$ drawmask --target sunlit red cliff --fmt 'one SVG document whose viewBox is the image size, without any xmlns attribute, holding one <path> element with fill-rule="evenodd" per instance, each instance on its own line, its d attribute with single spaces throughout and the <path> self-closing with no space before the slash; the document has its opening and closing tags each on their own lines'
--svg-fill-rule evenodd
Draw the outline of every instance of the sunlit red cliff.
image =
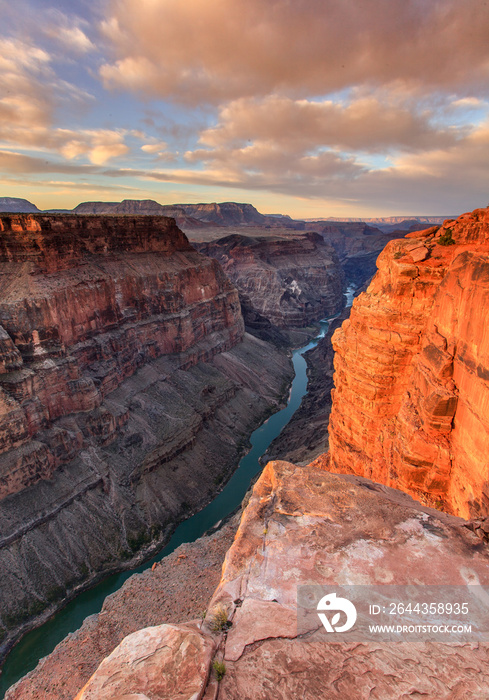
<svg viewBox="0 0 489 700">
<path fill-rule="evenodd" d="M 390 242 L 378 259 L 378 272 L 367 291 L 355 300 L 350 317 L 334 335 L 335 363 L 335 385 L 330 424 L 330 452 L 326 468 L 343 473 L 355 473 L 403 490 L 426 502 L 464 517 L 489 515 L 489 327 L 487 321 L 489 306 L 489 209 L 480 209 L 444 223 L 442 227 L 409 234 L 403 239 Z"/>
</svg>

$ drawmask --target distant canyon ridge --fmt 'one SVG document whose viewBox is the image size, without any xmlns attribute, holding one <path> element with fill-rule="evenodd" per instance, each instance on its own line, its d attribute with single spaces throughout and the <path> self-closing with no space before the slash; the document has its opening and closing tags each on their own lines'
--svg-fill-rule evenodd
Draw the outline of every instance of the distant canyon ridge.
<svg viewBox="0 0 489 700">
<path fill-rule="evenodd" d="M 187 226 L 218 225 L 224 226 L 241 225 L 253 225 L 292 228 L 299 230 L 309 230 L 310 225 L 317 221 L 323 224 L 334 221 L 344 223 L 358 223 L 363 222 L 374 225 L 384 232 L 391 227 L 398 228 L 401 223 L 406 230 L 406 223 L 410 225 L 429 224 L 441 224 L 446 218 L 453 218 L 453 214 L 436 216 L 399 216 L 368 218 L 321 217 L 296 220 L 287 215 L 279 214 L 263 215 L 251 204 L 231 202 L 215 203 L 183 204 L 162 205 L 153 200 L 124 200 L 120 202 L 82 202 L 72 210 L 60 209 L 48 209 L 44 213 L 67 213 L 101 215 L 154 215 L 175 217 L 179 226 L 184 222 Z M 0 197 L 0 213 L 41 213 L 42 211 L 34 204 L 25 199 L 10 197 Z"/>
</svg>

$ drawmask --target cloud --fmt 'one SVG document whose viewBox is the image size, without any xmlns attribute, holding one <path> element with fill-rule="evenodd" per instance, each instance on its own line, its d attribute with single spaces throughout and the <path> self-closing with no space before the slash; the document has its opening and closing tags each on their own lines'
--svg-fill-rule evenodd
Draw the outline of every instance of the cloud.
<svg viewBox="0 0 489 700">
<path fill-rule="evenodd" d="M 0 119 L 4 122 L 8 123 L 32 125 L 47 125 L 51 119 L 53 110 L 52 92 L 51 88 L 43 89 L 44 85 L 53 79 L 53 75 L 50 65 L 50 56 L 46 51 L 14 39 L 5 39 L 0 44 Z"/>
<path fill-rule="evenodd" d="M 95 166 L 91 166 L 78 164 L 73 165 L 65 163 L 53 161 L 45 158 L 32 156 L 10 151 L 0 150 L 0 171 L 18 174 L 22 173 L 31 174 L 58 173 L 73 175 L 89 175 L 98 173 L 100 171 Z"/>
<path fill-rule="evenodd" d="M 51 39 L 53 39 L 61 44 L 65 50 L 77 54 L 83 54 L 91 51 L 95 51 L 96 47 L 89 38 L 84 30 L 88 27 L 88 23 L 75 15 L 68 16 L 58 9 L 50 8 L 46 13 L 43 22 L 42 31 Z"/>
<path fill-rule="evenodd" d="M 380 98 L 372 95 L 356 98 L 346 104 L 330 101 L 293 100 L 287 97 L 271 96 L 260 99 L 244 98 L 234 101 L 220 109 L 218 125 L 203 131 L 199 139 L 202 144 L 219 149 L 228 149 L 252 142 L 273 143 L 282 150 L 291 153 L 304 152 L 324 146 L 347 150 L 359 150 L 369 152 L 379 152 L 388 149 L 419 150 L 427 148 L 450 146 L 464 132 L 432 125 L 433 114 L 426 110 L 421 112 L 412 104 L 404 104 L 383 94 Z"/>
<path fill-rule="evenodd" d="M 126 154 L 130 149 L 124 144 L 124 131 L 105 129 L 66 129 L 54 126 L 55 114 L 59 106 L 68 100 L 71 107 L 85 103 L 91 97 L 75 86 L 57 77 L 52 67 L 52 58 L 48 52 L 17 39 L 8 39 L 0 43 L 0 142 L 19 147 L 54 151 L 68 159 L 85 156 L 91 163 L 101 165 L 113 158 Z"/>
<path fill-rule="evenodd" d="M 180 168 L 150 171 L 131 169 L 105 170 L 106 177 L 120 178 L 124 177 L 207 186 L 217 186 L 285 195 L 289 197 L 332 202 L 338 205 L 343 203 L 353 211 L 374 211 L 448 215 L 460 213 L 487 204 L 489 148 L 489 121 L 446 148 L 436 148 L 422 152 L 397 155 L 390 167 L 377 168 L 369 166 L 353 156 L 346 157 L 328 150 L 311 156 L 304 155 L 292 161 L 278 148 L 250 146 L 239 151 L 232 151 L 227 158 L 223 155 L 199 170 Z M 190 157 L 197 159 L 199 155 L 196 151 Z"/>
<path fill-rule="evenodd" d="M 166 150 L 168 145 L 166 142 L 158 142 L 145 144 L 140 147 L 142 151 L 149 154 L 160 154 Z"/>
<path fill-rule="evenodd" d="M 109 13 L 101 28 L 112 47 L 114 58 L 101 66 L 101 76 L 106 86 L 140 91 L 193 104 L 219 101 L 274 93 L 296 97 L 322 95 L 354 85 L 388 85 L 396 81 L 417 91 L 450 90 L 462 96 L 471 92 L 488 94 L 489 88 L 488 36 L 489 32 L 489 5 L 476 0 L 440 0 L 314 0 L 162 0 L 111 0 Z"/>
<path fill-rule="evenodd" d="M 123 133 L 111 130 L 82 130 L 77 132 L 61 129 L 55 129 L 48 136 L 51 147 L 57 150 L 68 159 L 73 159 L 85 154 L 89 161 L 96 165 L 102 165 L 111 159 L 128 153 L 129 149 L 123 140 Z"/>
</svg>

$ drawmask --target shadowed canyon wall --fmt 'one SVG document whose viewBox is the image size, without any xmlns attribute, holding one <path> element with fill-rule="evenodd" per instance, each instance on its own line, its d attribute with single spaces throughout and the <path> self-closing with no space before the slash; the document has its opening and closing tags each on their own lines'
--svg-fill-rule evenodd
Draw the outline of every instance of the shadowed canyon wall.
<svg viewBox="0 0 489 700">
<path fill-rule="evenodd" d="M 304 327 L 340 310 L 344 304 L 343 289 L 343 277 L 337 256 L 333 248 L 325 244 L 321 236 L 314 232 L 285 239 L 264 237 L 256 238 L 236 234 L 208 243 L 195 244 L 199 251 L 218 260 L 229 278 L 237 286 L 246 324 L 252 328 L 259 328 L 269 323 L 278 328 Z"/>
<path fill-rule="evenodd" d="M 331 222 L 324 226 L 324 222 L 316 222 L 314 230 L 319 231 L 326 242 L 334 248 L 337 253 L 345 275 L 346 284 L 358 288 L 370 281 L 376 271 L 376 259 L 388 242 L 393 238 L 397 238 L 404 235 L 402 231 L 392 232 L 384 232 L 363 222 Z"/>
<path fill-rule="evenodd" d="M 0 634 L 5 644 L 22 624 L 65 596 L 69 592 L 132 560 L 139 550 L 164 541 L 177 521 L 205 504 L 232 471 L 251 431 L 280 400 L 291 372 L 288 360 L 264 343 L 245 334 L 238 295 L 217 262 L 196 252 L 172 219 L 164 217 L 95 217 L 22 214 L 0 217 L 0 563 Z"/>
<path fill-rule="evenodd" d="M 489 515 L 489 337 L 487 319 L 489 307 L 489 209 L 479 209 L 433 228 L 409 234 L 403 239 L 390 242 L 377 260 L 378 271 L 367 291 L 355 300 L 350 317 L 333 336 L 335 355 L 335 385 L 330 423 L 330 453 L 325 468 L 338 472 L 352 472 L 401 489 L 428 503 L 465 517 Z"/>
</svg>

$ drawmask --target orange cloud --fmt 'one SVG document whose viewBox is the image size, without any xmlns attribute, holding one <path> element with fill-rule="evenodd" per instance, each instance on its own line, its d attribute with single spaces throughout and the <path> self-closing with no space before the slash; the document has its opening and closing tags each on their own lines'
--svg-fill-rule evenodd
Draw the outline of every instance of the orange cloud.
<svg viewBox="0 0 489 700">
<path fill-rule="evenodd" d="M 426 112 L 419 113 L 410 103 L 404 104 L 397 99 L 390 100 L 388 95 L 382 94 L 381 99 L 372 95 L 355 99 L 345 105 L 328 100 L 319 101 L 295 100 L 286 97 L 272 96 L 261 99 L 245 98 L 231 102 L 220 110 L 218 125 L 202 132 L 199 139 L 202 144 L 216 148 L 228 149 L 249 142 L 275 143 L 281 149 L 290 153 L 303 152 L 323 146 L 327 146 L 345 150 L 381 151 L 389 148 L 414 150 L 452 145 L 462 135 L 463 131 L 433 126 L 431 122 L 433 115 Z"/>
<path fill-rule="evenodd" d="M 488 93 L 489 85 L 488 38 L 489 34 L 489 5 L 476 0 L 436 0 L 293 0 L 158 0 L 111 0 L 109 16 L 101 27 L 114 50 L 114 59 L 101 67 L 101 74 L 106 86 L 137 90 L 193 104 L 277 93 L 296 97 L 322 94 L 359 84 L 384 85 L 399 81 L 418 90 L 447 89 L 463 92 L 472 88 Z"/>
</svg>

